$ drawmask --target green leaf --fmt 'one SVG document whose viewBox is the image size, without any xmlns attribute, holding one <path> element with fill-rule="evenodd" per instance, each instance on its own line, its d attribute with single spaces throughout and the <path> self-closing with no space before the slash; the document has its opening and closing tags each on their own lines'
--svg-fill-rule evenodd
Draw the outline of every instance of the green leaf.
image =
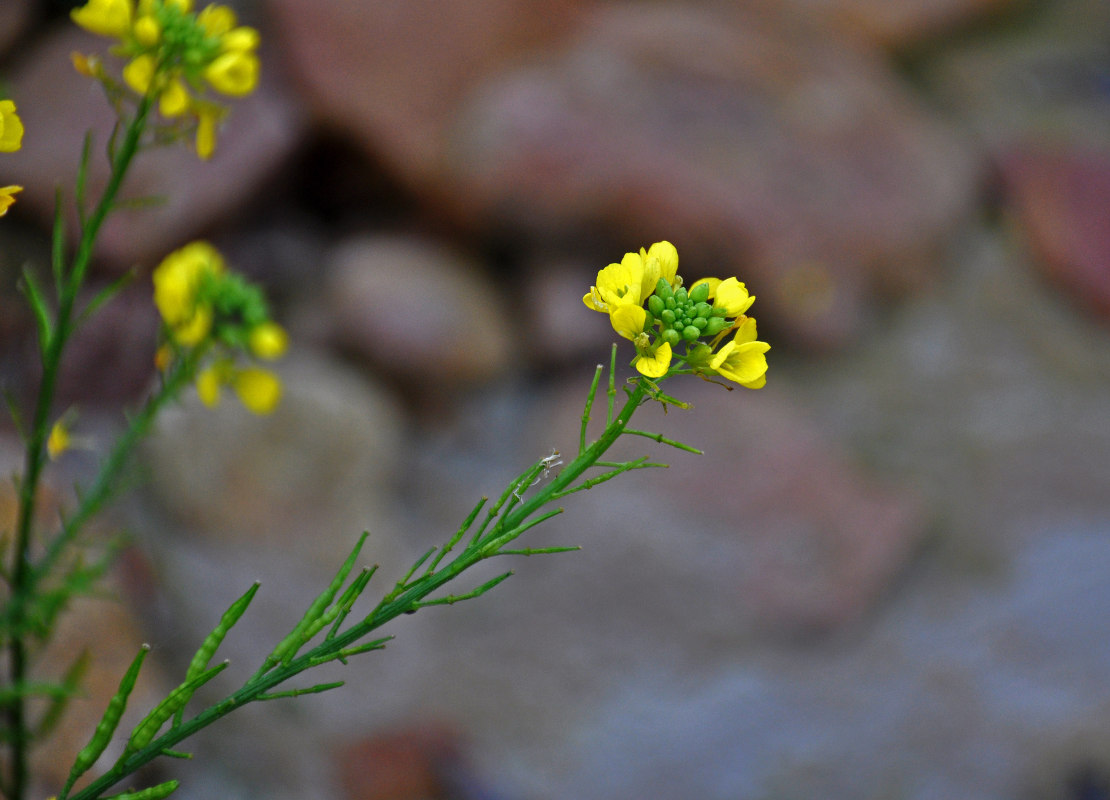
<svg viewBox="0 0 1110 800">
<path fill-rule="evenodd" d="M 35 317 L 39 342 L 40 352 L 44 356 L 49 347 L 52 331 L 52 323 L 49 310 L 46 304 L 45 298 L 29 266 L 24 266 L 22 273 L 22 280 L 19 287 L 27 298 Z"/>
</svg>

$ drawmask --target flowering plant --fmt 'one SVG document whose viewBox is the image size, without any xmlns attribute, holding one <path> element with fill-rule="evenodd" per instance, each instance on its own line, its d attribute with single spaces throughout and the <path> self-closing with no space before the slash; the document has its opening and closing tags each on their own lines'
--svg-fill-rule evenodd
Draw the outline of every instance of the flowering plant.
<svg viewBox="0 0 1110 800">
<path fill-rule="evenodd" d="M 0 690 L 0 741 L 7 750 L 0 766 L 0 791 L 11 800 L 24 800 L 29 791 L 28 749 L 62 717 L 67 699 L 77 691 L 87 660 L 79 656 L 59 683 L 45 682 L 32 673 L 34 658 L 73 596 L 92 591 L 112 560 L 113 548 L 89 558 L 85 525 L 113 495 L 123 465 L 163 409 L 192 385 L 205 405 L 216 405 L 225 386 L 253 413 L 270 413 L 281 400 L 281 382 L 258 362 L 280 358 L 288 347 L 286 332 L 272 319 L 263 291 L 229 269 L 220 253 L 207 242 L 193 242 L 167 255 L 152 271 L 152 298 L 162 320 L 157 353 L 158 382 L 107 453 L 93 482 L 82 490 L 54 530 L 36 530 L 37 489 L 50 459 L 61 457 L 76 440 L 74 412 L 55 410 L 55 388 L 63 354 L 82 320 L 112 298 L 118 284 L 78 308 L 98 232 L 114 207 L 129 165 L 143 148 L 189 137 L 201 159 L 211 157 L 226 109 L 209 92 L 235 97 L 250 93 L 259 81 L 258 32 L 238 24 L 231 9 L 213 4 L 195 13 L 190 0 L 90 0 L 71 14 L 80 27 L 118 41 L 111 52 L 127 61 L 117 80 L 96 54 L 75 56 L 75 67 L 102 84 L 121 121 L 107 152 L 111 176 L 97 202 L 88 203 L 84 189 L 91 149 L 87 139 L 77 177 L 78 240 L 69 257 L 61 208 L 55 218 L 51 293 L 29 268 L 22 284 L 36 321 L 42 370 L 37 399 L 27 415 L 11 409 L 26 443 L 24 468 L 17 480 L 18 516 L 0 574 L 8 596 L 0 616 L 0 640 L 9 671 Z M 177 747 L 194 734 L 250 703 L 332 691 L 343 683 L 300 681 L 304 672 L 384 648 L 389 640 L 377 631 L 399 615 L 479 597 L 510 576 L 509 571 L 453 594 L 444 589 L 480 562 L 500 557 L 564 552 L 577 547 L 525 547 L 517 543 L 531 528 L 563 512 L 556 503 L 633 470 L 665 466 L 644 456 L 625 461 L 606 460 L 607 451 L 623 436 L 635 436 L 694 453 L 701 452 L 666 435 L 630 427 L 637 408 L 651 401 L 687 407 L 661 389 L 664 380 L 684 373 L 756 389 L 765 385 L 769 345 L 757 339 L 755 319 L 746 315 L 755 299 L 736 278 L 704 278 L 685 288 L 675 247 L 664 240 L 602 269 L 584 300 L 589 309 L 607 314 L 616 333 L 633 343 L 636 377 L 619 386 L 615 344 L 607 368 L 598 364 L 587 392 L 576 451 L 541 456 L 511 480 L 493 503 L 482 497 L 443 544 L 426 552 L 370 607 L 359 606 L 376 568 L 356 568 L 367 534 L 362 535 L 331 581 L 249 676 L 212 705 L 194 708 L 196 691 L 223 674 L 229 662 L 212 663 L 225 637 L 244 616 L 260 588 L 256 582 L 232 602 L 190 660 L 180 682 L 127 732 L 119 727 L 150 647 L 141 645 L 55 797 L 59 800 L 160 800 L 178 789 L 178 780 L 107 794 L 142 767 L 158 759 L 188 756 Z M 23 127 L 12 100 L 0 102 L 0 151 L 12 152 L 22 144 Z M 0 188 L 0 214 L 6 211 L 19 187 Z M 34 720 L 28 699 L 44 696 L 47 708 Z"/>
</svg>

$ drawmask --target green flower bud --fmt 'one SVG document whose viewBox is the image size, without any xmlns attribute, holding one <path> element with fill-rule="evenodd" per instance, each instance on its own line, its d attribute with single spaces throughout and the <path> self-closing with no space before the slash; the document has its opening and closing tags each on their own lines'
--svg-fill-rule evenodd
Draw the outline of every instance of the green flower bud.
<svg viewBox="0 0 1110 800">
<path fill-rule="evenodd" d="M 670 286 L 664 278 L 659 278 L 654 292 L 665 300 L 668 298 L 672 297 L 672 291 Z"/>
<path fill-rule="evenodd" d="M 665 309 L 665 305 L 663 299 L 654 293 L 648 299 L 648 309 L 654 317 L 659 317 Z"/>
<path fill-rule="evenodd" d="M 730 322 L 722 317 L 713 315 L 708 319 L 704 331 L 705 335 L 714 336 L 729 326 Z"/>
<path fill-rule="evenodd" d="M 676 315 L 674 311 L 670 309 L 664 309 L 659 315 L 660 318 L 665 325 L 672 325 L 676 320 Z"/>
<path fill-rule="evenodd" d="M 681 287 L 674 292 L 674 297 L 677 303 L 685 304 L 688 300 L 688 296 L 687 291 Z"/>
<path fill-rule="evenodd" d="M 682 338 L 691 343 L 696 341 L 701 334 L 700 330 L 692 325 L 685 327 L 682 333 Z"/>
<path fill-rule="evenodd" d="M 691 301 L 697 304 L 705 303 L 708 299 L 709 293 L 709 283 L 701 283 L 689 292 L 689 297 Z"/>
<path fill-rule="evenodd" d="M 687 357 L 687 361 L 691 366 L 698 367 L 702 367 L 707 366 L 712 355 L 712 349 L 708 344 L 700 343 L 688 351 Z"/>
<path fill-rule="evenodd" d="M 709 320 L 704 317 L 697 317 L 691 321 L 690 325 L 701 331 L 704 331 L 708 324 Z"/>
<path fill-rule="evenodd" d="M 701 301 L 696 303 L 695 310 L 696 316 L 700 318 L 705 318 L 709 317 L 712 311 L 712 306 L 706 302 Z M 701 286 L 698 287 L 700 290 Z"/>
<path fill-rule="evenodd" d="M 667 328 L 662 333 L 662 339 L 673 347 L 677 345 L 682 338 L 678 332 L 671 328 Z"/>
</svg>

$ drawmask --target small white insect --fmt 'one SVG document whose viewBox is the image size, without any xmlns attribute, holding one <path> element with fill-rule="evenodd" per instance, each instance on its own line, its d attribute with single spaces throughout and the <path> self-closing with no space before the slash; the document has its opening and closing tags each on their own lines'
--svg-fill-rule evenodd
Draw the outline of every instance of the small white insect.
<svg viewBox="0 0 1110 800">
<path fill-rule="evenodd" d="M 563 463 L 558 450 L 553 448 L 551 454 L 539 460 L 542 465 L 542 474 L 536 476 L 534 480 L 525 487 L 517 487 L 513 492 L 514 496 L 523 503 L 522 493 L 528 488 L 537 484 L 543 478 L 547 478 L 551 469 Z"/>
</svg>

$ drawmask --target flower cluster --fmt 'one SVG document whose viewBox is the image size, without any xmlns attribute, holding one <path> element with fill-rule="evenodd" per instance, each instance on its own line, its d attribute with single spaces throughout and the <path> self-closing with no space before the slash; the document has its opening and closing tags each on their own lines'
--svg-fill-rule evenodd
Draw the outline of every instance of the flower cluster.
<svg viewBox="0 0 1110 800">
<path fill-rule="evenodd" d="M 250 94 L 257 86 L 260 68 L 256 52 L 260 39 L 256 29 L 238 25 L 234 11 L 226 6 L 213 4 L 194 14 L 191 0 L 137 0 L 88 0 L 85 5 L 73 10 L 72 17 L 77 24 L 93 33 L 118 39 L 120 43 L 113 52 L 129 60 L 122 73 L 123 81 L 134 91 L 157 99 L 160 113 L 168 119 L 191 118 L 196 122 L 196 151 L 203 160 L 209 158 L 215 149 L 217 124 L 227 111 L 221 104 L 206 97 L 208 87 L 225 96 L 240 97 Z M 79 71 L 110 83 L 97 58 L 77 55 L 74 62 Z"/>
<path fill-rule="evenodd" d="M 720 376 L 748 388 L 761 388 L 766 382 L 768 344 L 757 340 L 755 318 L 745 315 L 755 299 L 735 276 L 725 279 L 705 278 L 696 282 L 687 291 L 678 272 L 678 253 L 671 243 L 664 241 L 635 253 L 626 253 L 620 263 L 610 264 L 598 273 L 595 286 L 582 298 L 588 308 L 608 314 L 614 330 L 623 337 L 632 341 L 637 351 L 633 366 L 644 376 L 655 379 L 679 372 L 691 372 L 705 376 Z"/>
<path fill-rule="evenodd" d="M 216 406 L 223 386 L 230 386 L 249 410 L 262 414 L 271 412 L 281 398 L 281 383 L 275 374 L 257 366 L 239 366 L 239 355 L 244 354 L 267 360 L 279 358 L 287 348 L 287 335 L 281 327 L 272 321 L 262 292 L 240 276 L 227 270 L 224 260 L 217 250 L 205 242 L 193 242 L 167 256 L 153 272 L 154 300 L 165 325 L 165 343 L 158 353 L 159 365 L 165 369 L 181 351 L 204 348 L 207 364 L 197 375 L 197 394 L 206 405 Z M 206 358 L 210 349 L 215 357 Z"/>
<path fill-rule="evenodd" d="M 0 152 L 13 152 L 20 149 L 24 130 L 22 122 L 16 111 L 15 103 L 10 100 L 0 100 Z M 0 217 L 5 214 L 14 201 L 14 195 L 23 188 L 15 185 L 0 187 Z"/>
</svg>

